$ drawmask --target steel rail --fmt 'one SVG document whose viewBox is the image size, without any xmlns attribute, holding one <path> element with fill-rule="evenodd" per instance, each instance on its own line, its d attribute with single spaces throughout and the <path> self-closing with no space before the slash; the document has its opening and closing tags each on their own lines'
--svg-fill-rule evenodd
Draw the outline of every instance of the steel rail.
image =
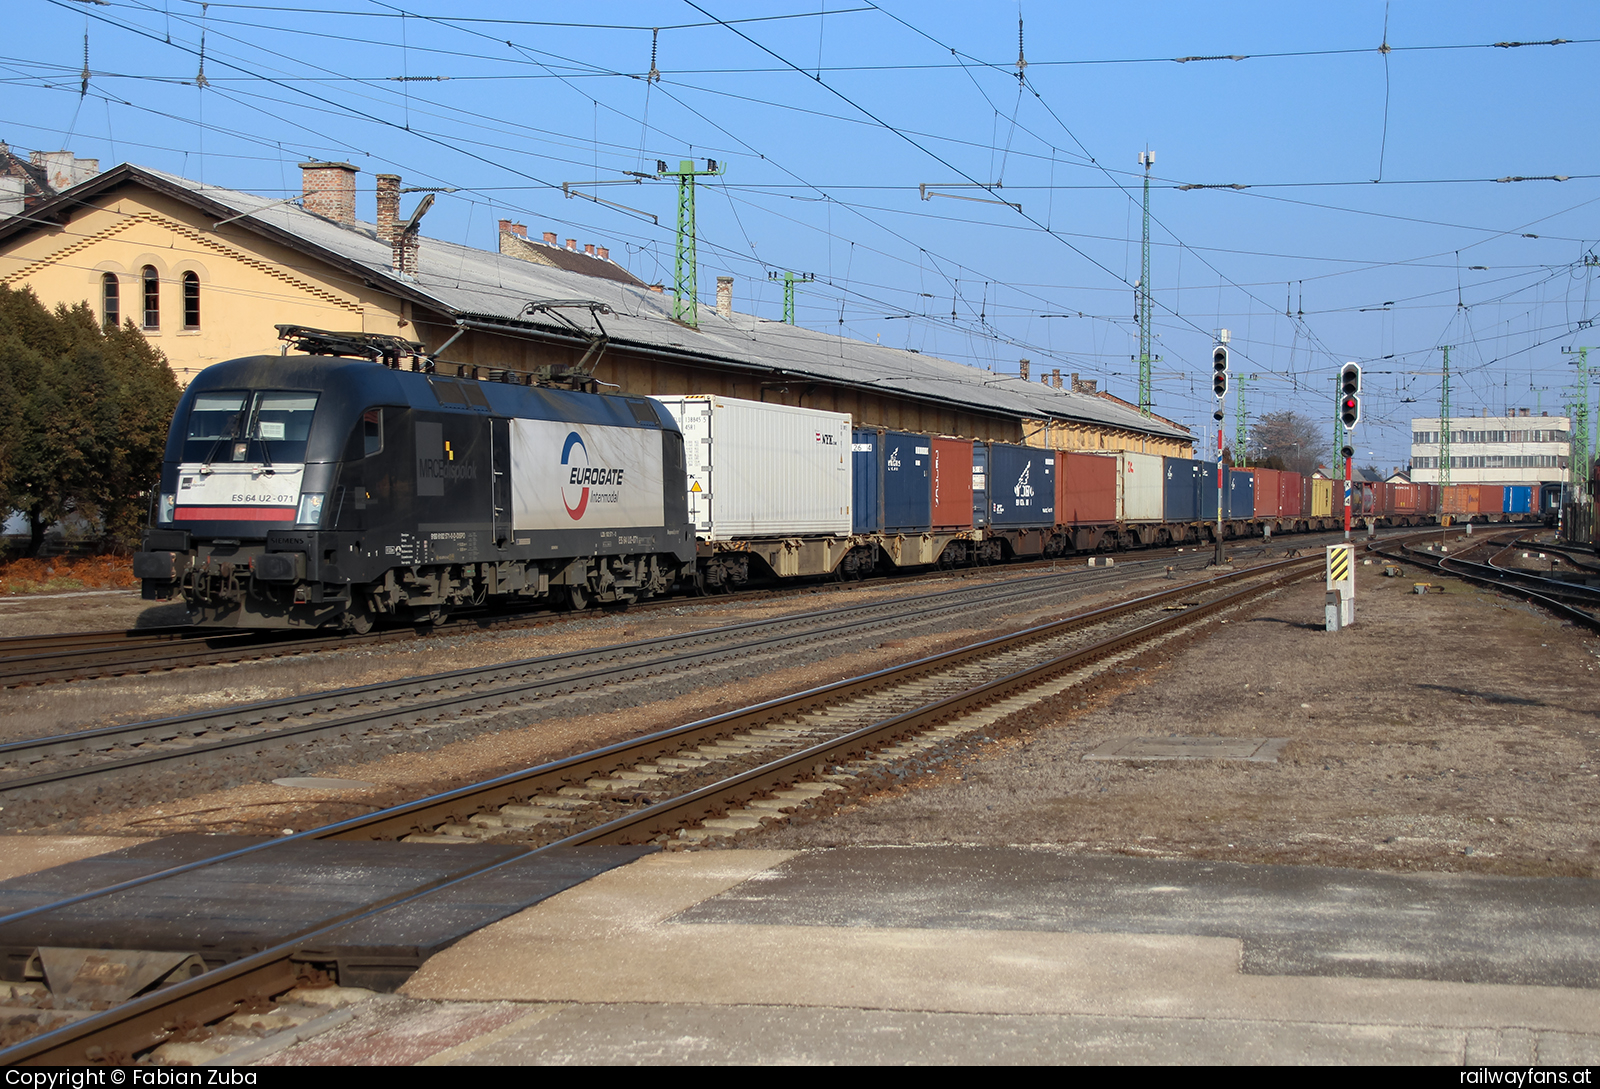
<svg viewBox="0 0 1600 1089">
<path fill-rule="evenodd" d="M 547 776 L 561 782 L 576 781 L 662 753 L 674 751 L 695 740 L 714 739 L 740 730 L 732 724 L 743 715 L 769 715 L 779 708 L 821 702 L 831 691 L 858 691 L 882 685 L 898 674 L 922 673 L 972 657 L 975 650 L 1036 640 L 1073 627 L 1082 627 L 1192 593 L 1199 589 L 1314 561 L 1314 556 L 1234 572 L 1206 582 L 1143 596 L 1005 636 L 858 677 L 643 736 L 368 814 L 200 859 L 101 888 L 0 916 L 0 926 L 119 892 L 302 839 L 398 838 L 419 829 L 425 811 L 438 810 L 454 816 L 470 802 L 474 813 L 512 799 L 516 784 Z M 392 826 L 387 833 L 374 831 L 378 823 Z"/>
<path fill-rule="evenodd" d="M 258 658 L 268 658 L 416 638 L 428 638 L 577 619 L 611 610 L 602 607 L 574 614 L 541 608 L 506 612 L 460 612 L 440 624 L 383 628 L 367 633 L 197 627 L 114 630 L 0 638 L 0 688 L 183 668 Z M 686 601 L 744 601 L 793 594 L 832 584 L 824 580 L 806 580 L 787 585 L 754 587 L 748 590 L 700 599 L 670 597 L 635 603 L 629 609 L 641 612 L 682 605 Z M 944 577 L 956 568 L 895 570 L 857 580 L 856 585 Z M 202 640 L 233 641 L 241 645 L 183 654 L 160 654 L 159 646 Z M 1127 566 L 1163 562 L 1184 545 L 1151 549 L 1123 562 Z M 976 566 L 959 570 L 976 572 L 1003 569 L 1005 564 Z M 67 659 L 71 664 L 55 666 L 57 659 Z"/>
<path fill-rule="evenodd" d="M 483 865 L 318 924 L 260 952 L 0 1051 L 0 1064 L 77 1065 L 87 1062 L 130 1061 L 135 1054 L 162 1041 L 176 1025 L 213 1022 L 253 999 L 268 999 L 294 985 L 299 973 L 294 959 L 310 942 L 348 924 L 400 906 L 535 855 L 577 845 L 630 842 L 657 837 L 664 829 L 799 778 L 807 765 L 832 763 L 886 740 L 923 729 L 1192 622 L 1307 575 L 1315 556 L 1229 574 L 1206 583 L 1216 585 L 1286 567 L 1277 576 L 1186 612 L 1145 625 L 825 743 L 814 746 L 691 793 L 612 820 L 510 858 Z M 231 857 L 301 838 L 371 838 L 372 818 L 357 818 L 220 856 Z M 120 890 L 211 864 L 218 860 L 202 860 L 115 887 Z M 456 791 L 395 809 L 414 819 L 420 805 L 445 799 L 459 801 L 464 792 Z M 949 658 L 965 660 L 972 647 L 901 667 L 901 672 Z M 845 690 L 839 684 L 795 696 L 802 702 L 830 689 Z M 976 645 L 1015 643 L 1025 632 Z M 1169 592 L 1135 599 L 1149 604 L 1173 595 Z M 753 710 L 771 710 L 786 701 L 770 701 Z M 1065 622 L 1029 629 L 1036 632 Z"/>
<path fill-rule="evenodd" d="M 0 780 L 0 794 L 60 782 L 310 734 L 346 733 L 364 728 L 470 712 L 514 700 L 526 700 L 555 689 L 616 683 L 647 673 L 686 668 L 711 659 L 756 653 L 789 642 L 806 642 L 968 608 L 990 608 L 1018 598 L 1033 598 L 1056 587 L 1069 593 L 1116 577 L 1082 579 L 1076 571 L 1039 575 L 1009 582 L 791 615 L 773 620 L 750 621 L 699 631 L 388 682 L 255 703 L 222 711 L 210 711 L 0 744 L 0 762 L 35 761 L 54 756 L 76 756 L 85 751 L 190 736 L 313 715 L 337 715 L 342 708 L 368 708 L 328 719 L 265 730 L 29 776 Z M 636 661 L 529 681 L 528 675 L 547 674 L 575 664 L 630 658 Z M 776 632 L 741 642 L 728 642 L 744 632 Z M 650 657 L 652 651 L 705 647 Z M 460 694 L 428 699 L 449 690 Z M 832 626 L 807 627 L 832 620 Z"/>
<path fill-rule="evenodd" d="M 1282 569 L 1304 567 L 1321 557 L 1288 560 L 1235 572 L 1174 590 L 1158 592 L 910 662 L 623 742 L 524 771 L 517 772 L 342 822 L 333 838 L 399 838 L 510 803 L 516 803 L 549 786 L 580 782 L 677 752 L 686 746 L 717 740 L 824 703 L 833 702 L 1035 642 L 1194 594 L 1204 589 Z M 1200 612 L 1199 608 L 1155 623 L 1169 626 Z"/>
<path fill-rule="evenodd" d="M 1471 582 L 1507 592 L 1540 605 L 1567 620 L 1600 631 L 1600 616 L 1528 587 L 1519 585 L 1505 576 L 1504 571 L 1486 565 L 1440 556 L 1433 556 L 1423 550 L 1402 547 L 1400 557 L 1377 548 L 1373 550 L 1396 560 L 1410 563 Z M 1487 572 L 1489 574 L 1474 573 L 1474 569 Z"/>
</svg>

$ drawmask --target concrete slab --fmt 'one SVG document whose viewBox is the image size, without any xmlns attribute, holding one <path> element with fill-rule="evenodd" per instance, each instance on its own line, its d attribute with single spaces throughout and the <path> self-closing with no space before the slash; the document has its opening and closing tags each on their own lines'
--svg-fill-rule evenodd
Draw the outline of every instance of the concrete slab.
<svg viewBox="0 0 1600 1089">
<path fill-rule="evenodd" d="M 1085 760 L 1141 761 L 1146 760 L 1243 760 L 1275 763 L 1288 738 L 1153 737 L 1124 737 L 1107 740 L 1084 755 Z"/>
<path fill-rule="evenodd" d="M 1238 1023 L 1246 1036 L 1259 1024 L 1278 1025 L 1299 1041 L 1306 1025 L 1340 1026 L 1344 1039 L 1392 1036 L 1400 1028 L 1472 1033 L 1511 1027 L 1572 1037 L 1588 1062 L 1600 1057 L 1600 990 L 1413 980 L 1248 975 L 1241 971 L 1242 942 L 1236 938 L 1176 934 L 1084 933 L 968 928 L 923 928 L 674 921 L 675 916 L 744 882 L 746 891 L 784 878 L 776 868 L 793 857 L 789 852 L 720 851 L 651 856 L 605 874 L 479 932 L 431 959 L 402 990 L 408 997 L 438 1000 L 565 1002 L 622 1007 L 637 1005 L 796 1008 L 1014 1017 L 1128 1018 Z"/>
<path fill-rule="evenodd" d="M 1040 1015 L 1003 1017 L 918 1011 L 742 1006 L 604 1004 L 539 1006 L 523 1019 L 430 1057 L 424 1065 L 646 1065 L 728 1063 L 750 1065 L 929 1064 L 1154 1064 L 1576 1065 L 1593 1053 L 1593 1038 L 1566 1034 L 1449 1029 L 1412 1025 L 1370 1027 L 1276 1021 Z"/>
<path fill-rule="evenodd" d="M 105 836 L 40 836 L 0 835 L 0 881 L 41 871 L 49 868 L 149 842 L 148 838 Z"/>
<path fill-rule="evenodd" d="M 1238 939 L 1242 944 L 1240 970 L 1251 974 L 1346 976 L 1600 988 L 1600 883 L 1585 878 L 1511 878 L 1461 874 L 1399 874 L 1365 870 L 1078 854 L 1056 848 L 934 845 L 921 847 L 855 847 L 803 852 L 769 873 L 675 916 L 674 922 L 1186 935 Z"/>
</svg>

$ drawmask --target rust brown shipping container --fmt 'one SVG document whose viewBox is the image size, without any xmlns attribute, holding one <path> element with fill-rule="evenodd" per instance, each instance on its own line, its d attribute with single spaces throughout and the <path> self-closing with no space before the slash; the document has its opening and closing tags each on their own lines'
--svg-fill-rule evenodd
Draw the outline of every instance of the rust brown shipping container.
<svg viewBox="0 0 1600 1089">
<path fill-rule="evenodd" d="M 1303 482 L 1300 474 L 1290 471 L 1279 471 L 1279 515 L 1285 517 L 1299 517 L 1303 512 Z"/>
<path fill-rule="evenodd" d="M 1258 468 L 1252 468 L 1248 470 L 1255 478 L 1252 515 L 1256 517 L 1277 517 L 1279 502 L 1278 482 L 1280 474 L 1277 470 Z"/>
<path fill-rule="evenodd" d="M 972 442 L 968 440 L 935 437 L 930 440 L 932 461 L 931 483 L 932 491 L 932 526 L 936 529 L 950 529 L 971 528 L 973 523 Z"/>
<path fill-rule="evenodd" d="M 1117 517 L 1118 458 L 1105 456 L 1062 452 L 1057 455 L 1057 488 L 1056 517 L 1059 524 L 1094 524 L 1115 522 Z"/>
<path fill-rule="evenodd" d="M 1471 513 L 1472 498 L 1469 493 L 1469 485 L 1454 484 L 1441 486 L 1441 511 L 1446 514 L 1457 515 Z"/>
</svg>

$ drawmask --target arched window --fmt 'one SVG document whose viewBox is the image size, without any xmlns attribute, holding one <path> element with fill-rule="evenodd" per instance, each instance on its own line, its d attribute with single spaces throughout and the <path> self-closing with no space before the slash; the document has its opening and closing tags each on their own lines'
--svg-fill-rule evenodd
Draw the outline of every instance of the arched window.
<svg viewBox="0 0 1600 1089">
<path fill-rule="evenodd" d="M 143 298 L 143 328 L 147 330 L 158 330 L 160 326 L 159 281 L 157 272 L 154 267 L 146 265 L 142 270 Z"/>
<path fill-rule="evenodd" d="M 184 319 L 183 326 L 185 330 L 197 330 L 200 326 L 200 284 L 198 275 L 191 271 L 182 275 Z"/>
<path fill-rule="evenodd" d="M 120 326 L 120 294 L 119 279 L 115 273 L 107 272 L 102 276 L 103 304 L 103 328 L 107 331 L 114 331 Z"/>
</svg>

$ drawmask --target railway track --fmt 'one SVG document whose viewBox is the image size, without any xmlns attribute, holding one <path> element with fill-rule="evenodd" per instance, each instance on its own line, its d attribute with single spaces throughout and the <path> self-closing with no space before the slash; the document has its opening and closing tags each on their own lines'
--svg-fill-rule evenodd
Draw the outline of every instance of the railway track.
<svg viewBox="0 0 1600 1089">
<path fill-rule="evenodd" d="M 589 614 L 541 610 L 459 615 L 438 624 L 378 629 L 368 633 L 283 631 L 263 629 L 227 629 L 187 626 L 150 629 L 112 630 L 0 638 L 0 689 L 126 675 L 396 643 L 419 638 L 444 637 L 543 625 Z M 814 590 L 818 584 L 751 589 L 720 599 L 757 601 L 775 597 L 786 597 Z M 1169 562 L 1181 555 L 1197 554 L 1192 547 L 1184 553 L 1168 548 L 1121 559 L 1127 565 Z M 910 581 L 946 577 L 949 571 L 880 575 L 862 582 Z M 632 605 L 632 613 L 683 606 L 684 598 L 670 598 Z M 1269 547 L 1253 541 L 1238 541 L 1230 547 L 1240 555 L 1262 554 Z M 972 568 L 975 573 L 1008 568 Z"/>
<path fill-rule="evenodd" d="M 267 948 L 1 1051 L 0 1062 L 51 1065 L 130 1061 L 185 1025 L 204 1025 L 290 989 L 304 973 L 307 951 L 342 927 L 396 910 L 412 910 L 462 884 L 533 856 L 583 845 L 669 843 L 695 828 L 709 835 L 738 833 L 841 789 L 849 779 L 864 783 L 956 737 L 985 729 L 999 719 L 1196 628 L 1197 624 L 1321 570 L 1320 555 L 1270 564 L 1127 602 L 684 726 L 299 834 L 263 842 L 1 916 L 0 930 L 105 897 L 132 895 L 144 887 L 298 841 L 449 840 L 452 828 L 510 828 L 508 812 L 527 851 L 477 865 L 281 935 Z M 396 843 L 394 850 L 427 852 L 433 848 Z"/>
<path fill-rule="evenodd" d="M 800 648 L 890 631 L 898 636 L 947 618 L 1046 606 L 1126 577 L 1127 568 L 1102 572 L 1079 569 L 747 623 L 385 683 L 0 744 L 0 792 L 11 820 L 20 815 L 18 800 L 48 798 L 63 788 L 98 784 L 114 776 L 290 744 L 303 748 L 320 740 L 357 736 L 374 745 L 438 730 L 441 725 L 490 727 L 491 721 L 520 712 L 570 712 L 572 696 L 645 680 L 658 689 L 676 676 L 695 674 L 710 666 L 753 658 L 780 661 Z M 540 708 L 565 694 L 568 703 Z"/>
<path fill-rule="evenodd" d="M 1546 578 L 1533 572 L 1497 565 L 1495 561 L 1517 545 L 1512 534 L 1496 538 L 1486 538 L 1477 548 L 1502 546 L 1499 554 L 1487 562 L 1481 563 L 1397 542 L 1374 550 L 1380 555 L 1504 591 L 1539 605 L 1567 620 L 1600 632 L 1600 589 L 1557 579 Z"/>
</svg>

